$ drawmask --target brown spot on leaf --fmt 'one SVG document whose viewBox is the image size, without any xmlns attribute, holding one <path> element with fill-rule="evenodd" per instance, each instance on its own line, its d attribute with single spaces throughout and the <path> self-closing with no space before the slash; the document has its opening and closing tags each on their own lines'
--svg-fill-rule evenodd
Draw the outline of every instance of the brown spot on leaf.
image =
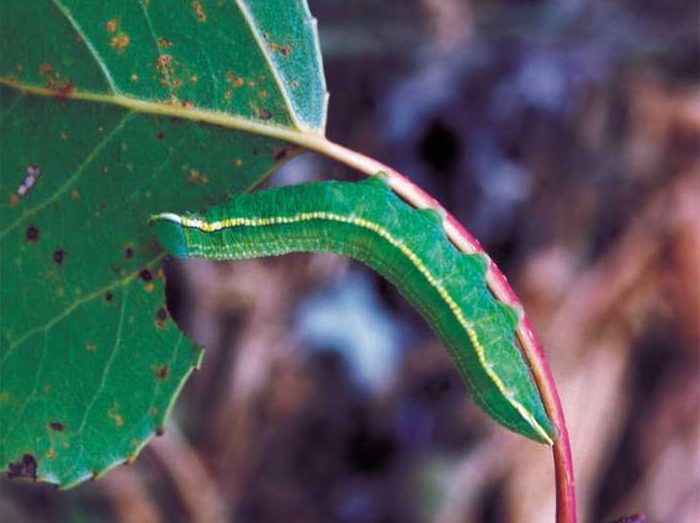
<svg viewBox="0 0 700 523">
<path fill-rule="evenodd" d="M 171 55 L 163 54 L 158 57 L 156 61 L 156 66 L 158 69 L 162 69 L 167 67 L 171 65 L 172 59 Z"/>
<path fill-rule="evenodd" d="M 202 175 L 199 171 L 195 170 L 191 170 L 189 174 L 187 179 L 188 183 L 193 184 L 197 183 L 205 185 L 209 182 L 208 176 Z"/>
<path fill-rule="evenodd" d="M 113 291 L 106 291 L 104 297 L 107 302 L 112 302 L 114 296 L 112 292 Z"/>
<path fill-rule="evenodd" d="M 53 430 L 59 432 L 63 432 L 64 430 L 64 425 L 60 422 L 54 421 L 49 423 L 49 427 Z"/>
<path fill-rule="evenodd" d="M 156 314 L 156 323 L 159 328 L 163 328 L 165 327 L 165 323 L 168 317 L 168 315 L 167 311 L 164 307 L 160 307 L 162 308 L 159 308 Z"/>
<path fill-rule="evenodd" d="M 156 135 L 157 139 L 159 140 L 163 140 L 164 137 L 164 133 L 161 131 L 159 131 Z"/>
<path fill-rule="evenodd" d="M 7 474 L 8 478 L 24 477 L 36 480 L 37 476 L 37 462 L 33 455 L 29 454 L 24 454 L 21 459 L 13 463 L 8 464 Z"/>
<path fill-rule="evenodd" d="M 121 53 L 129 46 L 130 42 L 130 36 L 123 32 L 120 32 L 111 38 L 110 45 L 120 53 Z"/>
<path fill-rule="evenodd" d="M 244 79 L 237 75 L 231 71 L 227 71 L 227 78 L 232 87 L 239 87 L 243 86 L 245 82 Z"/>
<path fill-rule="evenodd" d="M 264 120 L 268 120 L 272 118 L 272 115 L 269 110 L 265 109 L 266 108 L 262 108 L 258 110 L 258 115 L 260 119 Z"/>
<path fill-rule="evenodd" d="M 202 23 L 207 21 L 207 16 L 202 7 L 201 2 L 197 1 L 192 2 L 192 7 L 195 13 L 195 15 L 198 21 Z"/>
<path fill-rule="evenodd" d="M 281 45 L 273 43 L 269 44 L 270 49 L 274 52 L 278 52 L 284 56 L 286 57 L 290 54 L 291 50 L 290 46 L 286 45 Z"/>
<path fill-rule="evenodd" d="M 139 276 L 143 281 L 148 282 L 152 280 L 153 278 L 152 273 L 147 269 L 142 269 L 144 270 L 140 271 Z"/>
<path fill-rule="evenodd" d="M 65 103 L 70 95 L 75 91 L 75 84 L 71 81 L 66 81 L 56 88 L 55 89 L 54 99 L 60 102 Z"/>
<path fill-rule="evenodd" d="M 196 170 L 191 170 L 189 174 L 187 179 L 189 183 L 194 183 L 198 181 L 200 176 L 200 173 Z"/>
<path fill-rule="evenodd" d="M 38 240 L 39 236 L 39 232 L 38 228 L 34 225 L 31 225 L 27 228 L 26 233 L 26 237 L 28 241 L 33 242 Z"/>
<path fill-rule="evenodd" d="M 127 246 L 124 250 L 124 256 L 127 260 L 132 258 L 134 254 L 134 251 L 132 247 L 131 246 Z"/>
<path fill-rule="evenodd" d="M 105 27 L 108 32 L 113 33 L 117 30 L 118 26 L 118 20 L 116 19 L 110 19 L 105 25 Z"/>
<path fill-rule="evenodd" d="M 63 264 L 65 258 L 66 252 L 62 249 L 58 249 L 56 250 L 55 250 L 52 256 L 55 263 L 60 266 Z"/>
<path fill-rule="evenodd" d="M 122 416 L 119 411 L 119 404 L 115 401 L 111 409 L 107 412 L 107 416 L 112 419 L 117 427 L 120 427 L 124 425 L 124 420 Z"/>
<path fill-rule="evenodd" d="M 151 369 L 157 379 L 162 381 L 167 379 L 169 374 L 169 368 L 168 364 L 164 364 L 161 366 L 155 365 L 151 365 Z"/>
</svg>

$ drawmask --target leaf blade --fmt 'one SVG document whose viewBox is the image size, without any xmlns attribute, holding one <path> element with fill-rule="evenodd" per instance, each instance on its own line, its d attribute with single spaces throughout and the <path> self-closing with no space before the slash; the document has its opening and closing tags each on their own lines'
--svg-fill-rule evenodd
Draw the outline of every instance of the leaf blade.
<svg viewBox="0 0 700 523">
<path fill-rule="evenodd" d="M 323 133 L 327 101 L 315 23 L 305 2 L 287 2 L 283 0 L 214 3 L 210 2 L 180 2 L 176 4 L 157 2 L 125 2 L 120 7 L 83 0 L 58 0 L 12 5 L 6 0 L 0 6 L 3 10 L 3 33 L 0 40 L 3 49 L 20 49 L 34 58 L 30 64 L 18 63 L 13 57 L 0 62 L 0 77 L 21 85 L 59 90 L 70 85 L 83 92 L 117 95 L 166 104 L 191 103 L 204 110 L 217 111 L 247 119 L 300 130 Z M 217 54 L 212 56 L 202 42 L 217 43 Z M 54 40 L 42 35 L 75 34 L 73 38 Z M 197 12 L 203 13 L 204 21 L 197 21 Z M 191 32 L 183 34 L 182 26 Z"/>
<path fill-rule="evenodd" d="M 321 133 L 326 107 L 317 101 L 303 107 L 294 100 L 285 103 L 279 89 L 260 85 L 260 78 L 246 77 L 234 102 L 225 98 L 226 91 L 240 76 L 228 77 L 228 65 L 238 57 L 248 75 L 264 70 L 267 83 L 273 62 L 252 59 L 240 43 L 232 51 L 230 33 L 230 3 L 221 11 L 211 2 L 183 2 L 177 18 L 161 3 L 124 2 L 117 7 L 95 2 L 61 0 L 26 3 L 0 2 L 0 136 L 0 362 L 0 463 L 17 474 L 70 486 L 134 457 L 165 420 L 186 377 L 200 363 L 201 351 L 192 349 L 166 313 L 159 253 L 145 226 L 148 214 L 160 208 L 195 209 L 247 190 L 299 149 L 278 139 L 302 133 Z M 316 90 L 325 92 L 320 67 L 310 73 Z M 294 11 L 308 16 L 305 2 L 294 2 Z M 297 62 L 297 68 L 314 69 L 313 59 Z M 266 9 L 266 2 L 250 2 L 256 12 Z M 194 4 L 198 4 L 207 19 L 200 22 Z M 305 32 L 306 44 L 317 37 Z"/>
</svg>

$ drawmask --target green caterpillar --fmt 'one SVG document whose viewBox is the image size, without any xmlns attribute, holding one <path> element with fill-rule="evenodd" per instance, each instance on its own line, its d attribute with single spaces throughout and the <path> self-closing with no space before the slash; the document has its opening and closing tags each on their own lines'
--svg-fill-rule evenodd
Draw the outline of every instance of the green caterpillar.
<svg viewBox="0 0 700 523">
<path fill-rule="evenodd" d="M 363 262 L 391 281 L 427 321 L 453 356 L 473 398 L 486 412 L 503 425 L 538 442 L 552 444 L 555 430 L 545 411 L 529 369 L 514 342 L 514 334 L 519 318 L 514 309 L 496 300 L 487 288 L 485 278 L 487 263 L 485 255 L 460 253 L 445 237 L 439 212 L 427 209 L 415 210 L 395 195 L 383 179 L 376 177 L 359 183 L 335 182 L 310 183 L 261 191 L 236 197 L 228 205 L 212 208 L 204 215 L 159 214 L 151 217 L 151 225 L 159 242 L 168 253 L 177 257 L 200 257 L 217 260 L 250 258 L 290 253 L 327 251 L 345 255 Z"/>
</svg>

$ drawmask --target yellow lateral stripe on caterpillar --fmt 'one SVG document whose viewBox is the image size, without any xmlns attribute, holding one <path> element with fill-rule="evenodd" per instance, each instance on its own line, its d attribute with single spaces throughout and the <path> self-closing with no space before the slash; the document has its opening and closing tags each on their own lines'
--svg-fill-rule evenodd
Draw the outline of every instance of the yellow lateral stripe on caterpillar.
<svg viewBox="0 0 700 523">
<path fill-rule="evenodd" d="M 477 354 L 478 359 L 484 370 L 503 396 L 528 424 L 549 444 L 553 443 L 551 438 L 532 414 L 518 401 L 514 397 L 513 393 L 507 388 L 486 359 L 484 348 L 480 341 L 476 332 L 470 323 L 464 316 L 458 305 L 442 284 L 437 281 L 428 268 L 418 256 L 401 241 L 397 239 L 378 224 L 362 218 L 344 216 L 321 211 L 300 213 L 290 216 L 266 217 L 243 217 L 231 218 L 210 222 L 195 218 L 190 218 L 168 213 L 158 215 L 154 218 L 166 219 L 178 223 L 184 227 L 195 228 L 205 232 L 214 232 L 235 227 L 261 227 L 299 223 L 317 220 L 333 221 L 357 226 L 372 231 L 402 252 L 438 293 L 447 305 L 465 331 Z"/>
</svg>

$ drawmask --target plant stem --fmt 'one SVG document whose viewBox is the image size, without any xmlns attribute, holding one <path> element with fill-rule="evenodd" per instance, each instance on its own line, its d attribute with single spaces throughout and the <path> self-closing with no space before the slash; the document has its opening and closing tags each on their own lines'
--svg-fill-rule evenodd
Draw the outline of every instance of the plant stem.
<svg viewBox="0 0 700 523">
<path fill-rule="evenodd" d="M 477 253 L 487 256 L 489 263 L 486 279 L 489 288 L 496 298 L 519 311 L 520 319 L 516 332 L 517 339 L 525 359 L 529 366 L 541 396 L 546 412 L 557 428 L 558 436 L 553 443 L 553 454 L 555 470 L 557 509 L 556 523 L 576 523 L 576 509 L 575 486 L 570 442 L 560 398 L 542 346 L 534 332 L 532 325 L 519 300 L 504 275 L 478 242 L 463 226 L 432 197 L 400 173 L 376 160 L 320 137 L 313 139 L 307 139 L 300 145 L 334 159 L 370 176 L 382 172 L 386 174 L 389 184 L 396 193 L 416 208 L 435 208 L 444 216 L 444 226 L 447 236 L 457 248 L 466 253 Z"/>
<path fill-rule="evenodd" d="M 393 190 L 406 201 L 417 208 L 434 208 L 444 215 L 444 226 L 447 236 L 457 248 L 466 253 L 478 253 L 486 256 L 490 262 L 486 275 L 488 287 L 497 299 L 515 308 L 521 314 L 516 335 L 524 357 L 530 368 L 548 415 L 558 429 L 558 435 L 553 446 L 556 482 L 557 504 L 557 523 L 576 523 L 575 487 L 570 443 L 560 399 L 542 347 L 521 304 L 504 275 L 472 235 L 432 197 L 400 173 L 376 160 L 335 143 L 316 130 L 290 128 L 252 120 L 222 112 L 139 99 L 121 94 L 88 92 L 77 90 L 66 93 L 59 93 L 51 89 L 22 83 L 13 77 L 0 77 L 0 84 L 34 95 L 57 97 L 119 106 L 135 112 L 178 118 L 237 130 L 281 140 L 334 159 L 370 176 L 385 173 Z"/>
</svg>

